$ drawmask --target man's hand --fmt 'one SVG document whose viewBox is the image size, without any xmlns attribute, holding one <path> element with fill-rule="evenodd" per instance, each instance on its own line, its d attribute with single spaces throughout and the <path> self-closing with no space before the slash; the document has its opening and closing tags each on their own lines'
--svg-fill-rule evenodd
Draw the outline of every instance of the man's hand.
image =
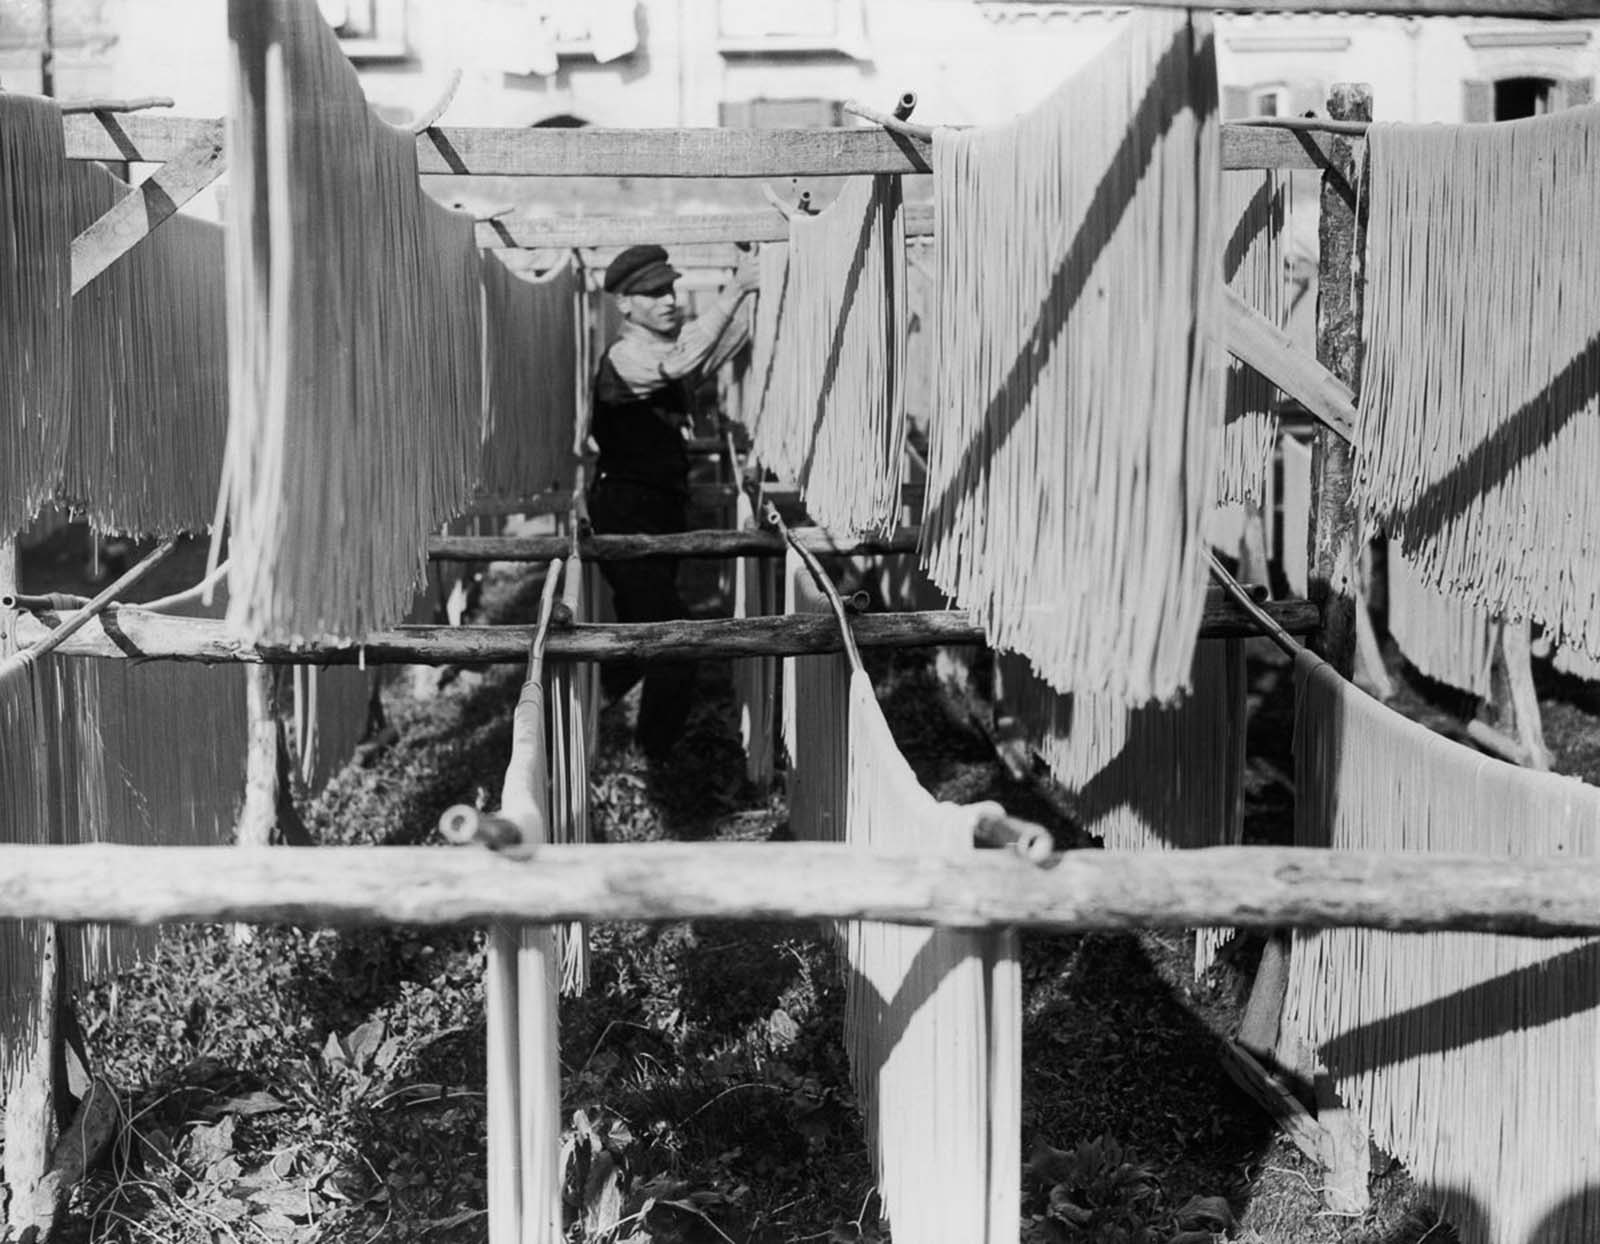
<svg viewBox="0 0 1600 1244">
<path fill-rule="evenodd" d="M 742 293 L 755 293 L 760 287 L 760 270 L 759 261 L 754 250 L 741 254 L 734 273 L 732 284 Z"/>
</svg>

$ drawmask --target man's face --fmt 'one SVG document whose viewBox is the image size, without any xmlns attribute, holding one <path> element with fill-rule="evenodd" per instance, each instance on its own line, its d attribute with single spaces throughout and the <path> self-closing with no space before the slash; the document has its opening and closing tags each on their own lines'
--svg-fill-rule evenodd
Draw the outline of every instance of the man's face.
<svg viewBox="0 0 1600 1244">
<path fill-rule="evenodd" d="M 661 291 L 631 294 L 624 296 L 624 311 L 626 319 L 661 335 L 670 336 L 676 334 L 680 326 L 680 312 L 674 288 L 669 286 Z"/>
</svg>

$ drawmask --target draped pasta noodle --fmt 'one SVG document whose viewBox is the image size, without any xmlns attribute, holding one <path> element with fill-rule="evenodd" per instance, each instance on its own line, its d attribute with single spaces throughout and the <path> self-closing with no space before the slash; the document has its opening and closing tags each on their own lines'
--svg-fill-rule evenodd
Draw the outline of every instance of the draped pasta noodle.
<svg viewBox="0 0 1600 1244">
<path fill-rule="evenodd" d="M 789 290 L 789 246 L 785 241 L 761 244 L 758 254 L 759 284 L 752 327 L 750 359 L 743 385 L 742 421 L 754 441 L 760 435 L 778 442 L 778 430 L 762 431 L 769 410 L 777 411 L 774 382 L 778 367 L 779 335 L 787 317 Z M 772 420 L 775 425 L 781 417 L 774 412 Z"/>
<path fill-rule="evenodd" d="M 536 280 L 513 272 L 493 251 L 485 251 L 482 259 L 485 300 L 485 434 L 481 460 L 480 492 L 493 496 L 520 497 L 544 490 L 571 489 L 575 478 L 580 365 L 579 302 L 582 278 L 570 257 Z"/>
<path fill-rule="evenodd" d="M 293 727 L 288 737 L 299 766 L 302 782 L 313 791 L 321 788 L 354 755 L 356 748 L 366 736 L 379 674 L 375 669 L 362 670 L 359 666 L 295 666 L 293 680 Z"/>
<path fill-rule="evenodd" d="M 1275 171 L 1228 170 L 1222 174 L 1224 227 L 1231 229 L 1223 248 L 1223 277 L 1229 287 L 1274 324 L 1283 327 L 1288 314 L 1282 245 L 1286 230 L 1289 198 L 1288 177 Z M 1274 408 L 1278 395 L 1277 388 L 1244 362 L 1229 356 L 1226 366 L 1224 419 L 1219 466 L 1219 499 L 1261 506 L 1278 426 Z"/>
<path fill-rule="evenodd" d="M 65 151 L 60 110 L 53 101 L 0 91 L 0 360 L 0 527 L 6 537 L 25 528 L 56 487 L 63 466 L 68 436 L 67 397 L 71 366 L 70 304 L 71 300 L 70 225 L 61 207 L 67 200 Z"/>
<path fill-rule="evenodd" d="M 732 661 L 734 690 L 749 781 L 764 789 L 771 785 L 774 770 L 773 737 L 777 690 L 778 663 L 773 657 L 750 657 Z M 740 558 L 735 560 L 734 617 L 766 617 L 780 612 L 778 569 L 776 558 Z M 742 491 L 734 499 L 741 529 L 750 530 L 758 526 L 750 499 Z"/>
<path fill-rule="evenodd" d="M 62 496 L 86 514 L 95 529 L 149 537 L 205 530 L 214 517 L 227 427 L 227 348 L 222 229 L 178 212 L 77 294 L 71 302 L 72 338 L 71 433 L 61 486 Z M 73 232 L 81 232 L 130 191 L 128 185 L 98 165 L 75 160 L 68 171 L 69 215 Z"/>
<path fill-rule="evenodd" d="M 797 840 L 843 841 L 844 837 L 848 739 L 840 724 L 849 718 L 849 672 L 847 662 L 839 655 L 783 657 L 782 672 L 782 713 L 784 741 L 789 761 L 787 788 L 790 830 Z M 785 554 L 784 575 L 787 614 L 828 612 L 828 607 L 798 555 L 790 548 Z"/>
<path fill-rule="evenodd" d="M 1282 504 L 1282 537 L 1278 548 L 1281 564 L 1290 592 L 1303 599 L 1309 593 L 1309 547 L 1311 500 L 1312 448 L 1293 437 L 1285 436 L 1281 442 L 1283 477 Z"/>
<path fill-rule="evenodd" d="M 997 655 L 996 695 L 1050 769 L 1054 779 L 1075 796 L 1081 825 L 1114 849 L 1189 848 L 1236 845 L 1242 842 L 1246 745 L 1246 662 L 1240 641 L 1206 641 L 1196 647 L 1189 692 L 1171 704 L 1126 709 L 1113 700 L 1094 695 L 1062 696 L 1047 685 L 1018 654 Z M 1202 975 L 1232 930 L 1197 930 L 1195 972 Z"/>
<path fill-rule="evenodd" d="M 890 528 L 898 512 L 904 434 L 903 359 L 905 332 L 905 236 L 898 176 L 847 179 L 836 200 L 814 218 L 798 214 L 791 219 L 784 276 L 776 280 L 779 297 L 762 299 L 753 333 L 760 412 L 752 431 L 756 455 L 767 468 L 796 481 L 816 522 L 842 530 Z M 763 290 L 769 275 L 763 261 Z"/>
<path fill-rule="evenodd" d="M 1464 599 L 1443 593 L 1420 580 L 1395 540 L 1387 546 L 1388 629 L 1404 656 L 1425 676 L 1487 699 L 1492 693 L 1491 673 L 1498 628 L 1493 619 Z"/>
<path fill-rule="evenodd" d="M 930 1244 L 1010 1244 L 1018 1238 L 1020 1167 L 1020 995 L 1015 934 L 935 929 L 853 920 L 847 923 L 843 947 L 848 964 L 845 1029 L 854 1086 L 867 1123 L 868 1147 L 895 1237 Z M 865 847 L 904 849 L 958 857 L 973 851 L 973 832 L 980 808 L 943 804 L 924 790 L 895 744 L 867 676 L 858 670 L 849 678 L 847 842 Z"/>
<path fill-rule="evenodd" d="M 470 217 L 441 208 L 419 190 L 414 137 L 370 116 L 357 78 L 313 0 L 233 0 L 228 9 L 236 62 L 227 132 L 230 185 L 227 237 L 230 415 L 223 490 L 231 526 L 231 625 L 245 636 L 279 641 L 320 635 L 357 636 L 399 620 L 424 574 L 427 534 L 465 507 L 478 469 L 482 427 L 482 269 Z"/>
<path fill-rule="evenodd" d="M 550 798 L 552 842 L 583 843 L 591 842 L 589 757 L 593 752 L 600 701 L 599 668 L 591 662 L 556 663 L 550 667 Z M 588 989 L 590 948 L 585 924 L 575 921 L 561 928 L 562 991 L 579 996 Z M 568 559 L 566 574 L 580 574 L 585 582 L 578 595 L 574 622 L 591 621 L 592 594 L 587 582 L 598 577 L 585 561 Z"/>
<path fill-rule="evenodd" d="M 1593 481 L 1600 472 L 1600 361 L 1590 309 L 1600 304 L 1600 202 L 1593 190 L 1600 173 L 1600 107 L 1591 106 L 1507 123 L 1446 126 L 1374 125 L 1368 133 L 1371 178 L 1361 394 L 1353 491 L 1367 514 L 1398 540 L 1424 583 L 1466 598 L 1492 616 L 1540 621 L 1555 642 L 1600 654 L 1600 540 Z"/>
<path fill-rule="evenodd" d="M 1597 1111 L 1595 1053 L 1600 1036 L 1593 986 L 1600 954 L 1597 941 L 1453 933 L 1402 934 L 1355 928 L 1296 933 L 1284 1021 L 1318 1049 L 1345 1101 L 1363 1117 L 1376 1143 L 1403 1160 L 1418 1183 L 1443 1197 L 1446 1216 L 1454 1193 L 1466 1196 L 1489 1220 L 1457 1219 L 1462 1244 L 1586 1244 L 1600 1235 L 1600 1186 L 1594 1176 Z M 1577 780 L 1515 767 L 1457 744 L 1383 707 L 1307 653 L 1296 662 L 1296 841 L 1301 846 L 1356 850 L 1467 851 L 1512 857 L 1556 855 L 1592 860 L 1600 827 L 1600 792 Z"/>
<path fill-rule="evenodd" d="M 1213 42 L 1208 17 L 1140 10 L 1109 48 L 1036 109 L 1007 126 L 934 132 L 934 179 L 939 325 L 922 553 L 934 580 L 980 618 L 996 649 L 1022 651 L 1049 683 L 1060 691 L 1101 693 L 1131 705 L 1174 696 L 1187 680 L 1204 599 L 1202 522 L 1214 499 L 1222 367 L 1204 332 L 1218 309 L 1219 147 Z"/>
</svg>

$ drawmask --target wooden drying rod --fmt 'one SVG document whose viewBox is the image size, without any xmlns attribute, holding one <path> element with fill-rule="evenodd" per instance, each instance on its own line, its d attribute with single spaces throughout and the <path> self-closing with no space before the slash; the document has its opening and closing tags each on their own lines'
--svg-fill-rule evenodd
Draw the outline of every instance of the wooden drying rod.
<svg viewBox="0 0 1600 1244">
<path fill-rule="evenodd" d="M 300 665 L 404 664 L 477 666 L 524 663 L 533 631 L 528 625 L 483 627 L 405 626 L 369 635 L 361 644 L 321 641 L 297 645 L 249 642 L 236 636 L 222 620 L 179 617 L 122 605 L 108 610 L 59 647 L 63 655 L 224 663 Z M 839 625 L 830 616 L 817 614 L 623 624 L 578 624 L 550 635 L 546 651 L 551 661 L 680 660 L 799 655 L 842 651 Z M 985 630 L 964 610 L 938 610 L 860 615 L 851 621 L 855 642 L 864 649 L 984 644 Z M 1208 593 L 1200 630 L 1201 638 L 1242 638 L 1261 634 L 1261 626 L 1248 611 L 1217 593 Z M 1308 601 L 1267 602 L 1260 608 L 1288 633 L 1309 634 L 1319 626 L 1320 612 Z M 16 640 L 21 644 L 36 643 L 73 618 L 73 613 L 15 614 Z"/>
<path fill-rule="evenodd" d="M 643 129 L 433 126 L 417 136 L 418 169 L 423 174 L 560 177 L 569 176 L 678 178 L 691 177 L 767 178 L 930 173 L 932 144 L 876 127 L 752 130 L 712 127 Z M 68 158 L 162 163 L 195 144 L 221 143 L 222 123 L 216 119 L 88 112 L 62 118 Z M 1325 135 L 1226 123 L 1222 127 L 1222 165 L 1230 169 L 1323 169 L 1328 163 Z M 476 227 L 491 230 L 494 222 L 485 220 Z"/>
<path fill-rule="evenodd" d="M 967 929 L 1017 927 L 1070 931 L 1205 927 L 1266 928 L 1365 927 L 1407 931 L 1454 930 L 1550 937 L 1600 934 L 1600 871 L 1564 859 L 1232 846 L 1178 851 L 1077 850 L 1058 854 L 1042 868 L 1006 852 L 978 851 L 956 857 L 818 843 L 652 843 L 507 848 L 327 846 L 307 851 L 259 847 L 0 846 L 0 917 L 126 924 L 252 922 L 309 926 L 543 924 L 571 921 L 717 919 L 796 921 L 858 919 Z"/>
<path fill-rule="evenodd" d="M 783 557 L 786 545 L 783 535 L 773 531 L 700 530 L 665 534 L 595 534 L 579 537 L 578 552 L 591 561 L 626 561 L 673 557 L 706 558 L 751 557 Z M 431 536 L 428 542 L 428 557 L 434 560 L 531 562 L 569 554 L 572 540 L 563 534 L 526 537 Z M 794 528 L 796 539 L 807 552 L 825 556 L 914 554 L 917 548 L 918 528 L 902 528 L 887 536 L 847 536 L 816 528 Z"/>
</svg>

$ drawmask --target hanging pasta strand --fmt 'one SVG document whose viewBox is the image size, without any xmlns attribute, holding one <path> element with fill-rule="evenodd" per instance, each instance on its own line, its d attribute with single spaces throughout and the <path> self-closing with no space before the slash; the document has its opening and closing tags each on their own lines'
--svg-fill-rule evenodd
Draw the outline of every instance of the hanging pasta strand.
<svg viewBox="0 0 1600 1244">
<path fill-rule="evenodd" d="M 595 724 L 600 704 L 599 671 L 593 662 L 561 662 L 551 666 L 549 769 L 552 842 L 581 843 L 590 842 L 590 780 L 589 757 L 593 752 Z M 590 951 L 586 925 L 576 921 L 561 928 L 560 944 L 562 992 L 581 996 L 588 986 Z M 575 623 L 590 620 L 587 610 L 592 595 L 587 589 L 588 580 L 598 576 L 575 554 L 566 560 L 565 598 Z"/>
<path fill-rule="evenodd" d="M 222 229 L 178 212 L 72 298 L 72 427 L 60 492 L 98 531 L 147 536 L 204 531 L 214 517 L 227 428 L 227 344 Z M 81 232 L 130 191 L 130 186 L 95 163 L 75 160 L 68 171 L 69 215 L 74 233 Z"/>
<path fill-rule="evenodd" d="M 814 520 L 843 531 L 892 528 L 898 513 L 905 422 L 903 362 L 905 335 L 905 230 L 898 176 L 848 179 L 833 203 L 817 216 L 794 215 L 786 249 L 763 248 L 762 295 L 755 318 L 753 360 L 759 409 L 752 432 L 756 455 L 767 468 L 796 481 Z"/>
<path fill-rule="evenodd" d="M 349 760 L 366 735 L 378 681 L 377 670 L 351 666 L 296 666 L 292 692 L 294 725 L 287 738 L 298 764 L 302 783 L 313 792 L 325 785 Z"/>
<path fill-rule="evenodd" d="M 732 664 L 734 691 L 749 780 L 763 790 L 771 785 L 774 770 L 773 739 L 777 691 L 778 661 L 770 656 L 735 659 Z M 734 616 L 739 618 L 769 616 L 780 612 L 777 559 L 763 558 L 740 558 L 735 561 L 734 596 Z M 755 530 L 758 526 L 750 498 L 741 490 L 735 500 L 740 530 Z"/>
<path fill-rule="evenodd" d="M 844 841 L 848 739 L 838 725 L 848 719 L 849 664 L 838 655 L 783 657 L 783 737 L 789 760 L 787 789 L 790 830 L 796 839 L 810 841 Z M 828 606 L 793 548 L 786 550 L 784 569 L 787 613 L 827 613 Z"/>
<path fill-rule="evenodd" d="M 1462 598 L 1440 592 L 1421 581 L 1395 540 L 1388 543 L 1387 572 L 1388 629 L 1401 651 L 1417 670 L 1430 678 L 1486 699 L 1492 692 L 1491 670 L 1499 629 L 1494 620 Z"/>
<path fill-rule="evenodd" d="M 64 140 L 59 106 L 45 99 L 0 91 L 0 360 L 0 528 L 1 533 L 21 532 L 55 490 L 64 462 L 69 431 L 67 396 L 71 373 L 71 227 L 62 207 L 68 200 Z"/>
<path fill-rule="evenodd" d="M 485 251 L 482 260 L 485 301 L 485 429 L 479 490 L 489 496 L 522 497 L 539 491 L 572 488 L 576 465 L 574 453 L 579 376 L 586 374 L 579 359 L 581 276 L 569 255 L 537 280 L 515 273 L 492 251 Z"/>
<path fill-rule="evenodd" d="M 1453 1197 L 1467 1198 L 1485 1217 L 1461 1216 L 1455 1223 L 1464 1244 L 1586 1244 L 1600 1234 L 1600 1186 L 1594 1179 L 1597 1108 L 1595 1051 L 1600 1045 L 1600 1015 L 1593 996 L 1600 946 L 1595 940 L 1539 939 L 1464 933 L 1397 934 L 1363 928 L 1296 933 L 1284 1022 L 1318 1050 L 1342 1097 L 1362 1117 L 1378 1145 L 1403 1160 L 1418 1183 L 1444 1199 L 1440 1210 L 1451 1217 Z M 1485 757 L 1385 708 L 1307 653 L 1296 662 L 1296 843 L 1338 849 L 1470 852 L 1512 857 L 1561 855 L 1589 861 L 1596 853 L 1600 791 L 1574 779 L 1535 772 Z"/>
<path fill-rule="evenodd" d="M 1282 328 L 1288 314 L 1282 246 L 1287 230 L 1289 195 L 1288 177 L 1275 171 L 1231 170 L 1222 174 L 1224 228 L 1230 230 L 1223 245 L 1223 277 L 1226 284 L 1272 323 Z M 1265 494 L 1270 460 L 1277 433 L 1277 388 L 1247 364 L 1230 356 L 1226 362 L 1225 401 L 1219 467 L 1219 500 L 1261 506 Z"/>
<path fill-rule="evenodd" d="M 1541 622 L 1554 641 L 1600 655 L 1600 544 L 1592 536 L 1600 522 L 1592 481 L 1600 471 L 1600 359 L 1589 309 L 1600 304 L 1600 255 L 1591 242 L 1600 230 L 1600 202 L 1592 191 L 1600 172 L 1600 107 L 1591 106 L 1507 123 L 1446 126 L 1374 125 L 1369 132 L 1370 196 L 1362 378 L 1353 491 L 1367 514 L 1397 539 L 1423 582 L 1468 600 L 1490 615 Z"/>
<path fill-rule="evenodd" d="M 996 649 L 1021 651 L 1057 690 L 1097 692 L 1131 704 L 1170 698 L 1186 685 L 1204 597 L 1202 523 L 1214 500 L 1222 368 L 1204 333 L 1218 306 L 1219 139 L 1213 42 L 1208 17 L 1140 10 L 1105 52 L 1034 110 L 1008 126 L 934 132 L 934 184 L 939 325 L 922 554 L 936 583 L 979 617 Z"/>
<path fill-rule="evenodd" d="M 470 217 L 438 207 L 418 186 L 414 137 L 370 116 L 356 76 L 313 0 L 230 0 L 229 23 L 235 62 L 227 133 L 230 185 L 227 238 L 230 418 L 223 491 L 231 527 L 231 625 L 247 637 L 283 640 L 325 635 L 356 637 L 402 617 L 425 571 L 427 537 L 443 520 L 464 510 L 478 471 L 482 426 L 482 270 Z"/>
<path fill-rule="evenodd" d="M 1309 445 L 1287 434 L 1281 440 L 1281 456 L 1283 476 L 1282 505 L 1282 537 L 1279 546 L 1280 562 L 1291 594 L 1303 598 L 1309 594 L 1309 545 L 1311 502 L 1311 467 L 1312 453 Z"/>
<path fill-rule="evenodd" d="M 1009 935 L 850 921 L 844 938 L 848 972 L 845 1027 L 855 1090 L 862 1105 L 874 1167 L 890 1223 L 897 1237 L 932 1244 L 1010 1244 L 1019 1237 L 1021 1022 L 1015 939 Z M 972 851 L 977 817 L 996 806 L 962 807 L 938 802 L 923 788 L 895 744 L 866 674 L 858 670 L 849 679 L 847 841 L 861 847 L 899 849 L 959 857 Z"/>
<path fill-rule="evenodd" d="M 1081 825 L 1114 849 L 1193 848 L 1239 844 L 1242 840 L 1247 717 L 1245 657 L 1240 641 L 1206 641 L 1197 645 L 1189 692 L 1169 705 L 1150 704 L 1128 710 L 1106 696 L 1063 696 L 1053 690 L 1016 654 L 998 655 L 996 663 L 997 696 L 1059 783 L 1075 796 Z M 1195 972 L 1203 975 L 1232 930 L 1197 929 Z"/>
</svg>

